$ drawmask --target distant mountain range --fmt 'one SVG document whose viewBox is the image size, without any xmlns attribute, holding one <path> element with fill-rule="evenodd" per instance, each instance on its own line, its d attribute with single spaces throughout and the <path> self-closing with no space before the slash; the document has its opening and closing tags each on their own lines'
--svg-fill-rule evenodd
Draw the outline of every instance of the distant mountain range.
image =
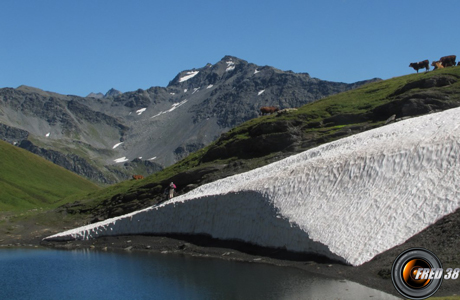
<svg viewBox="0 0 460 300">
<path fill-rule="evenodd" d="M 105 95 L 102 93 L 101 92 L 95 93 L 92 92 L 85 97 L 88 97 L 96 98 L 98 99 L 103 98 L 114 97 L 122 94 L 121 92 L 113 88 L 111 88 Z"/>
<path fill-rule="evenodd" d="M 260 115 L 259 109 L 263 106 L 276 106 L 281 109 L 298 107 L 329 95 L 352 89 L 380 79 L 371 79 L 350 84 L 326 81 L 310 77 L 308 73 L 295 73 L 291 71 L 282 71 L 269 66 L 258 66 L 233 56 L 226 56 L 218 62 L 196 69 L 182 71 L 165 87 L 154 87 L 123 93 L 111 88 L 106 94 L 92 93 L 85 97 L 58 94 L 26 86 L 0 89 L 0 138 L 39 155 L 97 183 L 110 184 L 129 178 L 133 174 L 148 175 L 174 163 L 208 144 L 233 127 Z"/>
</svg>

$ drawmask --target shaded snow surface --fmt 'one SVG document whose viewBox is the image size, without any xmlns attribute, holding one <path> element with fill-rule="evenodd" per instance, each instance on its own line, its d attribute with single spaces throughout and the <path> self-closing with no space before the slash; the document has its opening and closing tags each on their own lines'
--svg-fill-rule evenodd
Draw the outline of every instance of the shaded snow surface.
<svg viewBox="0 0 460 300">
<path fill-rule="evenodd" d="M 219 239 L 237 239 L 264 246 L 285 248 L 292 251 L 317 253 L 355 265 L 359 265 L 370 260 L 376 255 L 402 243 L 442 217 L 455 211 L 459 206 L 460 108 L 406 120 L 329 143 L 257 169 L 210 183 L 160 205 L 54 235 L 46 239 L 53 240 L 86 239 L 107 235 L 163 233 L 208 234 Z"/>
</svg>

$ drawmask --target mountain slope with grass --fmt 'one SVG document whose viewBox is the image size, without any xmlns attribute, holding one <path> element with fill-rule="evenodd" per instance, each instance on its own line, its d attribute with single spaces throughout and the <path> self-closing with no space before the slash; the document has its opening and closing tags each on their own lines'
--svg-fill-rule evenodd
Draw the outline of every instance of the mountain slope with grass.
<svg viewBox="0 0 460 300">
<path fill-rule="evenodd" d="M 37 207 L 52 208 L 63 204 L 64 198 L 69 197 L 74 197 L 79 194 L 85 194 L 99 189 L 96 185 L 85 179 L 34 154 L 0 140 L 0 211 L 12 210 L 16 211 L 37 208 Z"/>
<path fill-rule="evenodd" d="M 140 181 L 126 181 L 90 195 L 73 204 L 60 208 L 70 214 L 81 214 L 81 217 L 95 221 L 117 216 L 149 206 L 164 200 L 163 190 L 172 181 L 178 186 L 177 193 L 183 194 L 203 184 L 260 167 L 289 156 L 338 139 L 405 119 L 460 106 L 460 68 L 454 67 L 421 74 L 414 74 L 368 84 L 356 89 L 331 96 L 303 106 L 295 110 L 286 110 L 275 114 L 252 119 L 222 135 L 215 142 L 162 171 L 152 175 Z"/>
</svg>

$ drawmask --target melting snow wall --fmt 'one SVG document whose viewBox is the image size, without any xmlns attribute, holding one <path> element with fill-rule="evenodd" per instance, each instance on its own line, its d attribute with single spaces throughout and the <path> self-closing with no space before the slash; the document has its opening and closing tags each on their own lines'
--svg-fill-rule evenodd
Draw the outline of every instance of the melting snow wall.
<svg viewBox="0 0 460 300">
<path fill-rule="evenodd" d="M 292 251 L 317 253 L 355 265 L 360 265 L 382 252 L 402 243 L 442 217 L 456 210 L 459 206 L 460 108 L 403 121 L 326 144 L 261 168 L 210 183 L 160 205 L 54 235 L 45 239 L 54 240 L 85 239 L 109 235 L 171 233 L 199 234 L 204 233 L 220 239 L 236 239 L 264 246 L 285 248 Z"/>
</svg>

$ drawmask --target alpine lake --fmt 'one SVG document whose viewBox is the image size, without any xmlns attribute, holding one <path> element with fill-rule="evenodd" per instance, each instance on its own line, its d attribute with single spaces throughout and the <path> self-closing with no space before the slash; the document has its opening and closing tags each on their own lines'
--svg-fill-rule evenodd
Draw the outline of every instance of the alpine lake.
<svg viewBox="0 0 460 300">
<path fill-rule="evenodd" d="M 349 281 L 333 279 L 311 274 L 301 270 L 285 267 L 279 267 L 261 263 L 247 263 L 207 258 L 198 258 L 185 255 L 136 252 L 101 252 L 90 250 L 63 250 L 16 248 L 0 248 L 0 299 L 68 300 L 79 299 L 192 299 L 311 299 L 399 299 L 395 296 Z"/>
</svg>

